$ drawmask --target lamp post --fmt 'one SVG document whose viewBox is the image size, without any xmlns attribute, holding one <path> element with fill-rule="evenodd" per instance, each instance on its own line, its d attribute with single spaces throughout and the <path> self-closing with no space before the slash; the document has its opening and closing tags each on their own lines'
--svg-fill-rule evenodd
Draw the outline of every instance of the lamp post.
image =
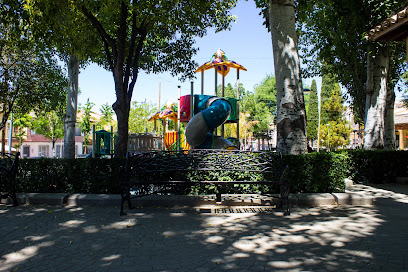
<svg viewBox="0 0 408 272">
<path fill-rule="evenodd" d="M 329 143 L 330 139 L 330 129 L 331 125 L 329 123 L 325 124 L 328 126 L 328 137 L 327 150 L 330 151 L 330 145 Z"/>
</svg>

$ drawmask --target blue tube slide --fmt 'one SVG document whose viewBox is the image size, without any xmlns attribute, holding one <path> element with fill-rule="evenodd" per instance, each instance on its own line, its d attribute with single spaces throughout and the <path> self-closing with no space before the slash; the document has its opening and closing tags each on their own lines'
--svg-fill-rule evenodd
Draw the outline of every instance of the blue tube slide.
<svg viewBox="0 0 408 272">
<path fill-rule="evenodd" d="M 224 123 L 228 118 L 231 113 L 232 108 L 229 102 L 222 98 L 211 96 L 195 95 L 194 98 L 199 100 L 194 101 L 195 108 L 194 112 L 197 112 L 197 108 L 203 108 L 202 110 L 195 114 L 189 122 L 186 127 L 185 133 L 186 139 L 189 145 L 193 147 L 200 148 L 212 148 L 214 141 L 214 136 L 211 132 L 216 128 Z"/>
</svg>

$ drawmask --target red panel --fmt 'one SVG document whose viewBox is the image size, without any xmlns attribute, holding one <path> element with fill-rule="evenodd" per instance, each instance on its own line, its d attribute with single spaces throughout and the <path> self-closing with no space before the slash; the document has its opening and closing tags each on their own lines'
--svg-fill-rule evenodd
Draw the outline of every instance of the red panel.
<svg viewBox="0 0 408 272">
<path fill-rule="evenodd" d="M 180 112 L 180 121 L 183 122 L 188 122 L 190 119 L 190 95 L 185 95 L 187 96 L 181 96 L 180 99 L 180 103 L 181 107 Z"/>
</svg>

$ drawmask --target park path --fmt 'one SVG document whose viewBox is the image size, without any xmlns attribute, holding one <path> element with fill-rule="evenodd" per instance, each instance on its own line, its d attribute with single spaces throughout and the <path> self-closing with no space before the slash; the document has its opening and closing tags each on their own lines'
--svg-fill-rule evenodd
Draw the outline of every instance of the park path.
<svg viewBox="0 0 408 272">
<path fill-rule="evenodd" d="M 25 205 L 15 208 L 0 204 L 0 271 L 229 271 L 408 271 L 408 186 L 382 186 L 381 188 L 365 187 L 361 190 L 377 198 L 372 206 L 324 206 L 308 208 L 293 208 L 290 217 L 284 217 L 281 212 L 258 209 L 223 210 L 223 212 L 206 209 L 199 211 L 178 209 L 150 208 L 132 210 L 127 216 L 118 217 L 118 207 L 99 207 L 33 206 Z"/>
</svg>

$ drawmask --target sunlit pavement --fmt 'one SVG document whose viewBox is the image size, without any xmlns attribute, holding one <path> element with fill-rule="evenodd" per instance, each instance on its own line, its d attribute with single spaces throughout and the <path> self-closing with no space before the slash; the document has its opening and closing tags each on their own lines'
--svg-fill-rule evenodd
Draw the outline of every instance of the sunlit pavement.
<svg viewBox="0 0 408 272">
<path fill-rule="evenodd" d="M 294 208 L 290 216 L 284 217 L 281 212 L 263 208 L 232 210 L 202 209 L 184 209 L 149 208 L 132 210 L 125 216 L 118 216 L 118 207 L 92 208 L 57 206 L 37 206 L 23 205 L 16 208 L 0 204 L 0 271 L 222 271 L 226 270 L 235 271 L 408 271 L 408 186 L 383 185 L 376 188 L 367 186 L 353 187 L 356 193 L 372 194 L 375 198 L 374 205 L 368 206 L 339 205 L 308 208 Z"/>
</svg>

